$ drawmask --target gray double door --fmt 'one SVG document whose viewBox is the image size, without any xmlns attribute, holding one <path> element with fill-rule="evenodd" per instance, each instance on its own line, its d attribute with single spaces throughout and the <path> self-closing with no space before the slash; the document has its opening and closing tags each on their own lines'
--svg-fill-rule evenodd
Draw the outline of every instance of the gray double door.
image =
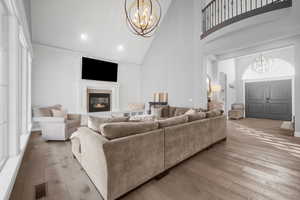
<svg viewBox="0 0 300 200">
<path fill-rule="evenodd" d="M 259 118 L 290 121 L 292 118 L 292 80 L 282 80 L 278 81 L 258 82 L 245 83 L 245 91 L 246 117 L 251 118 Z"/>
</svg>

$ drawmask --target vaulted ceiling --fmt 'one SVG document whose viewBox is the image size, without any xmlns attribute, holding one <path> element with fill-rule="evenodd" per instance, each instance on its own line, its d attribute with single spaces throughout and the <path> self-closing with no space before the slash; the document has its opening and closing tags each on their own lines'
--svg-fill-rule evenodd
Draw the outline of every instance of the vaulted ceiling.
<svg viewBox="0 0 300 200">
<path fill-rule="evenodd" d="M 133 35 L 128 29 L 125 18 L 124 5 L 124 0 L 31 0 L 31 13 L 32 35 L 33 43 L 43 44 L 72 50 L 77 52 L 81 52 L 86 55 L 119 62 L 142 63 L 144 57 L 154 38 L 143 38 Z M 163 16 L 167 11 L 172 0 L 160 0 L 163 11 Z"/>
</svg>

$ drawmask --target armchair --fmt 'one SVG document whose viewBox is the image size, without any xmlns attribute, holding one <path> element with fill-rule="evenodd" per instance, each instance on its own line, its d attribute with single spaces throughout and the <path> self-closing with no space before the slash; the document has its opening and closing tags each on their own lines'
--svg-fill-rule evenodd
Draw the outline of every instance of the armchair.
<svg viewBox="0 0 300 200">
<path fill-rule="evenodd" d="M 236 119 L 234 120 L 243 119 L 244 117 L 244 111 L 245 113 L 244 108 L 245 110 L 244 105 L 245 104 L 239 103 L 234 103 L 236 104 L 232 104 L 231 109 L 228 113 L 229 119 Z"/>
<path fill-rule="evenodd" d="M 41 110 L 44 112 L 39 112 L 39 115 L 35 116 L 33 116 L 33 120 L 34 122 L 39 124 L 42 133 L 42 137 L 46 140 L 61 140 L 63 141 L 68 140 L 72 133 L 76 131 L 79 126 L 80 128 L 81 120 L 81 115 L 73 114 L 68 114 L 65 118 L 63 117 L 54 117 L 50 115 L 49 116 L 49 112 L 45 112 L 46 109 L 50 110 L 54 108 L 52 107 L 46 107 L 42 108 L 35 108 Z"/>
</svg>

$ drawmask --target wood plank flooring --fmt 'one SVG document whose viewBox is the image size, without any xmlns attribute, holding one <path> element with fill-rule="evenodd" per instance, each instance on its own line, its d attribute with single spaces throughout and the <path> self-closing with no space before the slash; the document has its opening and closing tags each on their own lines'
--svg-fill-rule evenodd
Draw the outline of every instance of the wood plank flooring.
<svg viewBox="0 0 300 200">
<path fill-rule="evenodd" d="M 242 199 L 265 200 L 300 200 L 300 139 L 284 136 L 289 135 L 279 130 L 280 121 L 246 119 L 241 121 L 228 121 L 228 140 L 218 144 L 209 149 L 198 154 L 172 169 L 168 175 L 159 180 L 152 180 L 124 196 L 120 200 L 238 200 Z M 96 189 L 78 163 L 72 156 L 70 142 L 44 142 L 38 133 L 33 133 L 31 138 L 10 199 L 15 200 L 35 200 L 34 186 L 45 182 L 47 197 L 39 198 L 43 200 L 102 200 L 101 196 Z"/>
</svg>

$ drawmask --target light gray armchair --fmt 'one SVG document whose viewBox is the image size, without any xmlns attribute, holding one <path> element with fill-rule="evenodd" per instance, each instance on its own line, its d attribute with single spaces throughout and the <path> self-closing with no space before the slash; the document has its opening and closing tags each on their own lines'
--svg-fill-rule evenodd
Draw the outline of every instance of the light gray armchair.
<svg viewBox="0 0 300 200">
<path fill-rule="evenodd" d="M 53 117 L 51 114 L 51 109 L 62 109 L 61 106 L 55 105 L 57 106 L 47 107 L 37 107 L 33 109 L 33 119 L 34 123 L 38 124 L 42 133 L 42 137 L 46 140 L 61 140 L 63 141 L 68 140 L 72 133 L 74 133 L 80 125 L 81 123 L 81 115 L 73 114 L 67 114 L 66 118 L 62 117 Z"/>
<path fill-rule="evenodd" d="M 244 117 L 245 109 L 244 104 L 240 103 L 235 103 L 234 105 L 233 103 L 231 107 L 233 108 L 228 112 L 229 119 L 233 119 L 237 120 L 245 118 Z"/>
</svg>

